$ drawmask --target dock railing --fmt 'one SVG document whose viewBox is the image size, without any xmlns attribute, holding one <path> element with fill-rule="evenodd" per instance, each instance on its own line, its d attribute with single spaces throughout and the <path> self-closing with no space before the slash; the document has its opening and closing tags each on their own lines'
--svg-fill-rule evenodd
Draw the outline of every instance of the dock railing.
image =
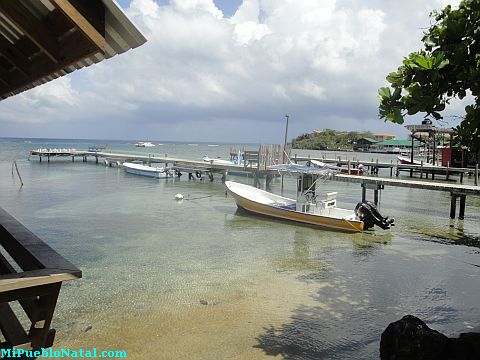
<svg viewBox="0 0 480 360">
<path fill-rule="evenodd" d="M 8 213 L 0 207 L 0 328 L 4 341 L 0 340 L 0 349 L 13 349 L 38 350 L 52 346 L 56 331 L 50 327 L 62 282 L 81 278 L 81 271 L 55 251 Z M 20 319 L 28 318 L 28 324 L 21 323 Z M 27 316 L 17 316 L 22 310 Z M 20 306 L 11 306 L 13 302 L 18 302 Z"/>
</svg>

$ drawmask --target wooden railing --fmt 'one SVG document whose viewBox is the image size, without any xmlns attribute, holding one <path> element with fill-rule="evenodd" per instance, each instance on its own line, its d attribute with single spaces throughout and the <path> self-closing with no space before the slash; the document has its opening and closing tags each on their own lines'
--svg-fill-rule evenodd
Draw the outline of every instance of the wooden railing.
<svg viewBox="0 0 480 360">
<path fill-rule="evenodd" d="M 0 349 L 18 348 L 38 350 L 52 346 L 56 331 L 50 327 L 62 282 L 81 278 L 81 271 L 51 248 L 3 209 L 0 207 L 0 330 L 5 341 L 0 343 Z M 28 319 L 28 324 L 22 324 L 19 319 L 26 318 L 17 315 L 18 309 L 26 314 Z M 18 302 L 21 307 L 15 308 L 10 305 L 14 302 Z"/>
</svg>

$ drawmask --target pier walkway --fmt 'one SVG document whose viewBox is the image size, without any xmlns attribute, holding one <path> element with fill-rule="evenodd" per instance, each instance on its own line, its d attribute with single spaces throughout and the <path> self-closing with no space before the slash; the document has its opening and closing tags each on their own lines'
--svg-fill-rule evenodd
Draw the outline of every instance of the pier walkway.
<svg viewBox="0 0 480 360">
<path fill-rule="evenodd" d="M 72 161 L 79 157 L 86 163 L 88 157 L 94 157 L 97 164 L 100 158 L 106 160 L 109 164 L 113 162 L 136 161 L 141 161 L 145 163 L 161 163 L 176 169 L 179 171 L 191 172 L 226 173 L 224 172 L 251 173 L 263 177 L 268 171 L 266 166 L 262 166 L 257 170 L 257 161 L 251 159 L 249 165 L 245 165 L 209 163 L 201 160 L 193 160 L 164 156 L 157 154 L 130 154 L 99 151 L 83 151 L 72 149 L 38 149 L 30 151 L 30 156 L 39 156 L 40 162 L 46 158 L 49 162 L 51 158 L 60 157 L 71 157 Z M 378 175 L 379 169 L 389 169 L 392 177 L 394 173 L 398 177 L 401 172 L 410 172 L 410 177 L 413 177 L 413 173 L 418 173 L 422 179 L 431 176 L 432 180 L 435 179 L 435 175 L 445 176 L 445 180 L 451 180 L 450 177 L 455 175 L 459 176 L 459 182 L 463 183 L 464 174 L 475 175 L 475 181 L 478 185 L 478 168 L 460 168 L 426 165 L 401 164 L 397 162 L 381 162 L 377 160 L 366 161 L 356 159 L 350 160 L 339 157 L 335 159 L 331 159 L 324 157 L 319 158 L 309 157 L 299 157 L 296 155 L 290 159 L 296 163 L 301 162 L 307 162 L 311 160 L 315 160 L 347 167 L 356 168 L 361 164 L 369 169 L 370 173 Z"/>
<path fill-rule="evenodd" d="M 380 190 L 384 189 L 385 185 L 398 187 L 422 189 L 437 191 L 449 192 L 451 196 L 450 218 L 455 218 L 456 208 L 456 201 L 458 197 L 460 200 L 459 219 L 463 219 L 465 212 L 465 203 L 467 195 L 480 196 L 480 186 L 459 184 L 445 183 L 427 181 L 404 179 L 385 178 L 381 177 L 361 176 L 342 174 L 335 174 L 332 180 L 361 184 L 362 188 L 362 201 L 366 201 L 366 190 L 370 189 L 374 191 L 374 203 L 377 204 Z"/>
<path fill-rule="evenodd" d="M 369 161 L 354 159 L 350 160 L 339 156 L 335 159 L 331 159 L 324 157 L 319 158 L 309 157 L 299 157 L 296 155 L 290 159 L 296 163 L 301 162 L 307 162 L 311 160 L 319 161 L 330 164 L 335 164 L 348 167 L 357 168 L 360 164 L 364 166 L 373 174 L 378 174 L 379 169 L 390 169 L 390 176 L 399 176 L 401 172 L 409 172 L 412 178 L 414 173 L 420 174 L 420 178 L 424 177 L 428 179 L 429 174 L 434 181 L 436 175 L 445 176 L 445 180 L 450 180 L 451 176 L 455 175 L 459 176 L 459 182 L 463 183 L 464 174 L 472 175 L 476 174 L 476 178 L 478 178 L 478 168 L 462 168 L 439 166 L 434 166 L 427 163 L 419 165 L 413 164 L 402 164 L 397 161 L 383 162 L 372 159 Z"/>
<path fill-rule="evenodd" d="M 90 158 L 94 158 L 97 164 L 102 159 L 108 165 L 117 162 L 130 162 L 134 161 L 138 162 L 162 164 L 166 167 L 169 167 L 181 172 L 187 172 L 190 174 L 196 173 L 201 174 L 206 173 L 210 178 L 213 173 L 217 173 L 225 175 L 228 173 L 245 174 L 250 174 L 261 177 L 265 176 L 268 171 L 266 167 L 258 169 L 257 162 L 252 159 L 247 165 L 228 164 L 218 163 L 214 161 L 207 162 L 202 160 L 194 160 L 165 156 L 158 154 L 133 154 L 93 151 L 81 151 L 73 149 L 39 149 L 37 150 L 32 150 L 29 157 L 34 156 L 39 156 L 40 162 L 46 158 L 49 163 L 51 158 L 60 157 L 71 157 L 72 161 L 79 157 L 85 162 Z"/>
</svg>

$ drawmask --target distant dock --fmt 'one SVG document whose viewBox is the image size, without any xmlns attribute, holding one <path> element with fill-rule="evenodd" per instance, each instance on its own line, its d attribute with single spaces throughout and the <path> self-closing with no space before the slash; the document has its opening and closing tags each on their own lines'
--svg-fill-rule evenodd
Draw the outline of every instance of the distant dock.
<svg viewBox="0 0 480 360">
<path fill-rule="evenodd" d="M 73 163 L 76 158 L 81 158 L 83 162 L 87 162 L 89 158 L 93 158 L 97 164 L 101 161 L 107 165 L 111 165 L 118 162 L 118 164 L 125 162 L 141 162 L 149 164 L 162 164 L 178 171 L 188 173 L 190 178 L 194 175 L 198 178 L 205 174 L 213 181 L 213 173 L 225 175 L 230 174 L 250 175 L 257 177 L 263 177 L 269 172 L 268 167 L 271 164 L 262 164 L 258 152 L 249 152 L 247 161 L 244 165 L 215 163 L 213 160 L 209 162 L 201 160 L 192 160 L 180 158 L 158 155 L 160 154 L 148 154 L 144 155 L 107 152 L 103 151 L 81 151 L 74 149 L 38 149 L 30 151 L 29 159 L 33 156 L 38 156 L 40 162 L 45 161 L 50 162 L 52 158 L 70 157 Z"/>
<path fill-rule="evenodd" d="M 361 164 L 366 167 L 373 174 L 378 174 L 379 169 L 390 169 L 390 176 L 393 176 L 393 172 L 398 177 L 401 172 L 409 172 L 412 178 L 414 173 L 419 174 L 421 179 L 425 176 L 426 180 L 430 176 L 433 181 L 436 175 L 444 176 L 446 180 L 450 180 L 451 176 L 455 175 L 459 176 L 459 182 L 463 183 L 464 174 L 475 175 L 475 179 L 479 179 L 478 178 L 478 164 L 476 168 L 462 168 L 439 166 L 434 166 L 427 163 L 419 165 L 413 164 L 402 164 L 398 162 L 381 162 L 373 159 L 369 161 L 355 159 L 351 160 L 344 158 L 343 160 L 340 156 L 334 159 L 329 159 L 325 157 L 318 158 L 310 157 L 299 157 L 296 155 L 290 159 L 296 163 L 301 162 L 307 162 L 311 160 L 316 160 L 331 164 L 337 164 L 341 166 L 356 168 Z M 478 185 L 478 180 L 476 182 Z"/>
</svg>

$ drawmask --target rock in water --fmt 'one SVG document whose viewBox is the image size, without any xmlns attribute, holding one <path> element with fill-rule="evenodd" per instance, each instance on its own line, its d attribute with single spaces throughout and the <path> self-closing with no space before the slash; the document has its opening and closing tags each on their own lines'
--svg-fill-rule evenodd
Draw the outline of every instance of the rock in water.
<svg viewBox="0 0 480 360">
<path fill-rule="evenodd" d="M 441 356 L 445 351 L 448 345 L 448 337 L 436 331 L 431 329 L 421 320 L 411 315 L 407 315 L 398 321 L 391 323 L 381 335 L 380 352 L 380 359 L 385 360 L 428 360 L 445 359 Z"/>
<path fill-rule="evenodd" d="M 383 333 L 381 337 L 380 350 L 380 358 L 383 360 L 476 360 L 480 359 L 480 333 L 476 332 L 462 333 L 459 338 L 449 338 L 437 331 L 431 329 L 421 320 L 411 315 L 407 315 L 398 321 L 391 323 Z"/>
</svg>

